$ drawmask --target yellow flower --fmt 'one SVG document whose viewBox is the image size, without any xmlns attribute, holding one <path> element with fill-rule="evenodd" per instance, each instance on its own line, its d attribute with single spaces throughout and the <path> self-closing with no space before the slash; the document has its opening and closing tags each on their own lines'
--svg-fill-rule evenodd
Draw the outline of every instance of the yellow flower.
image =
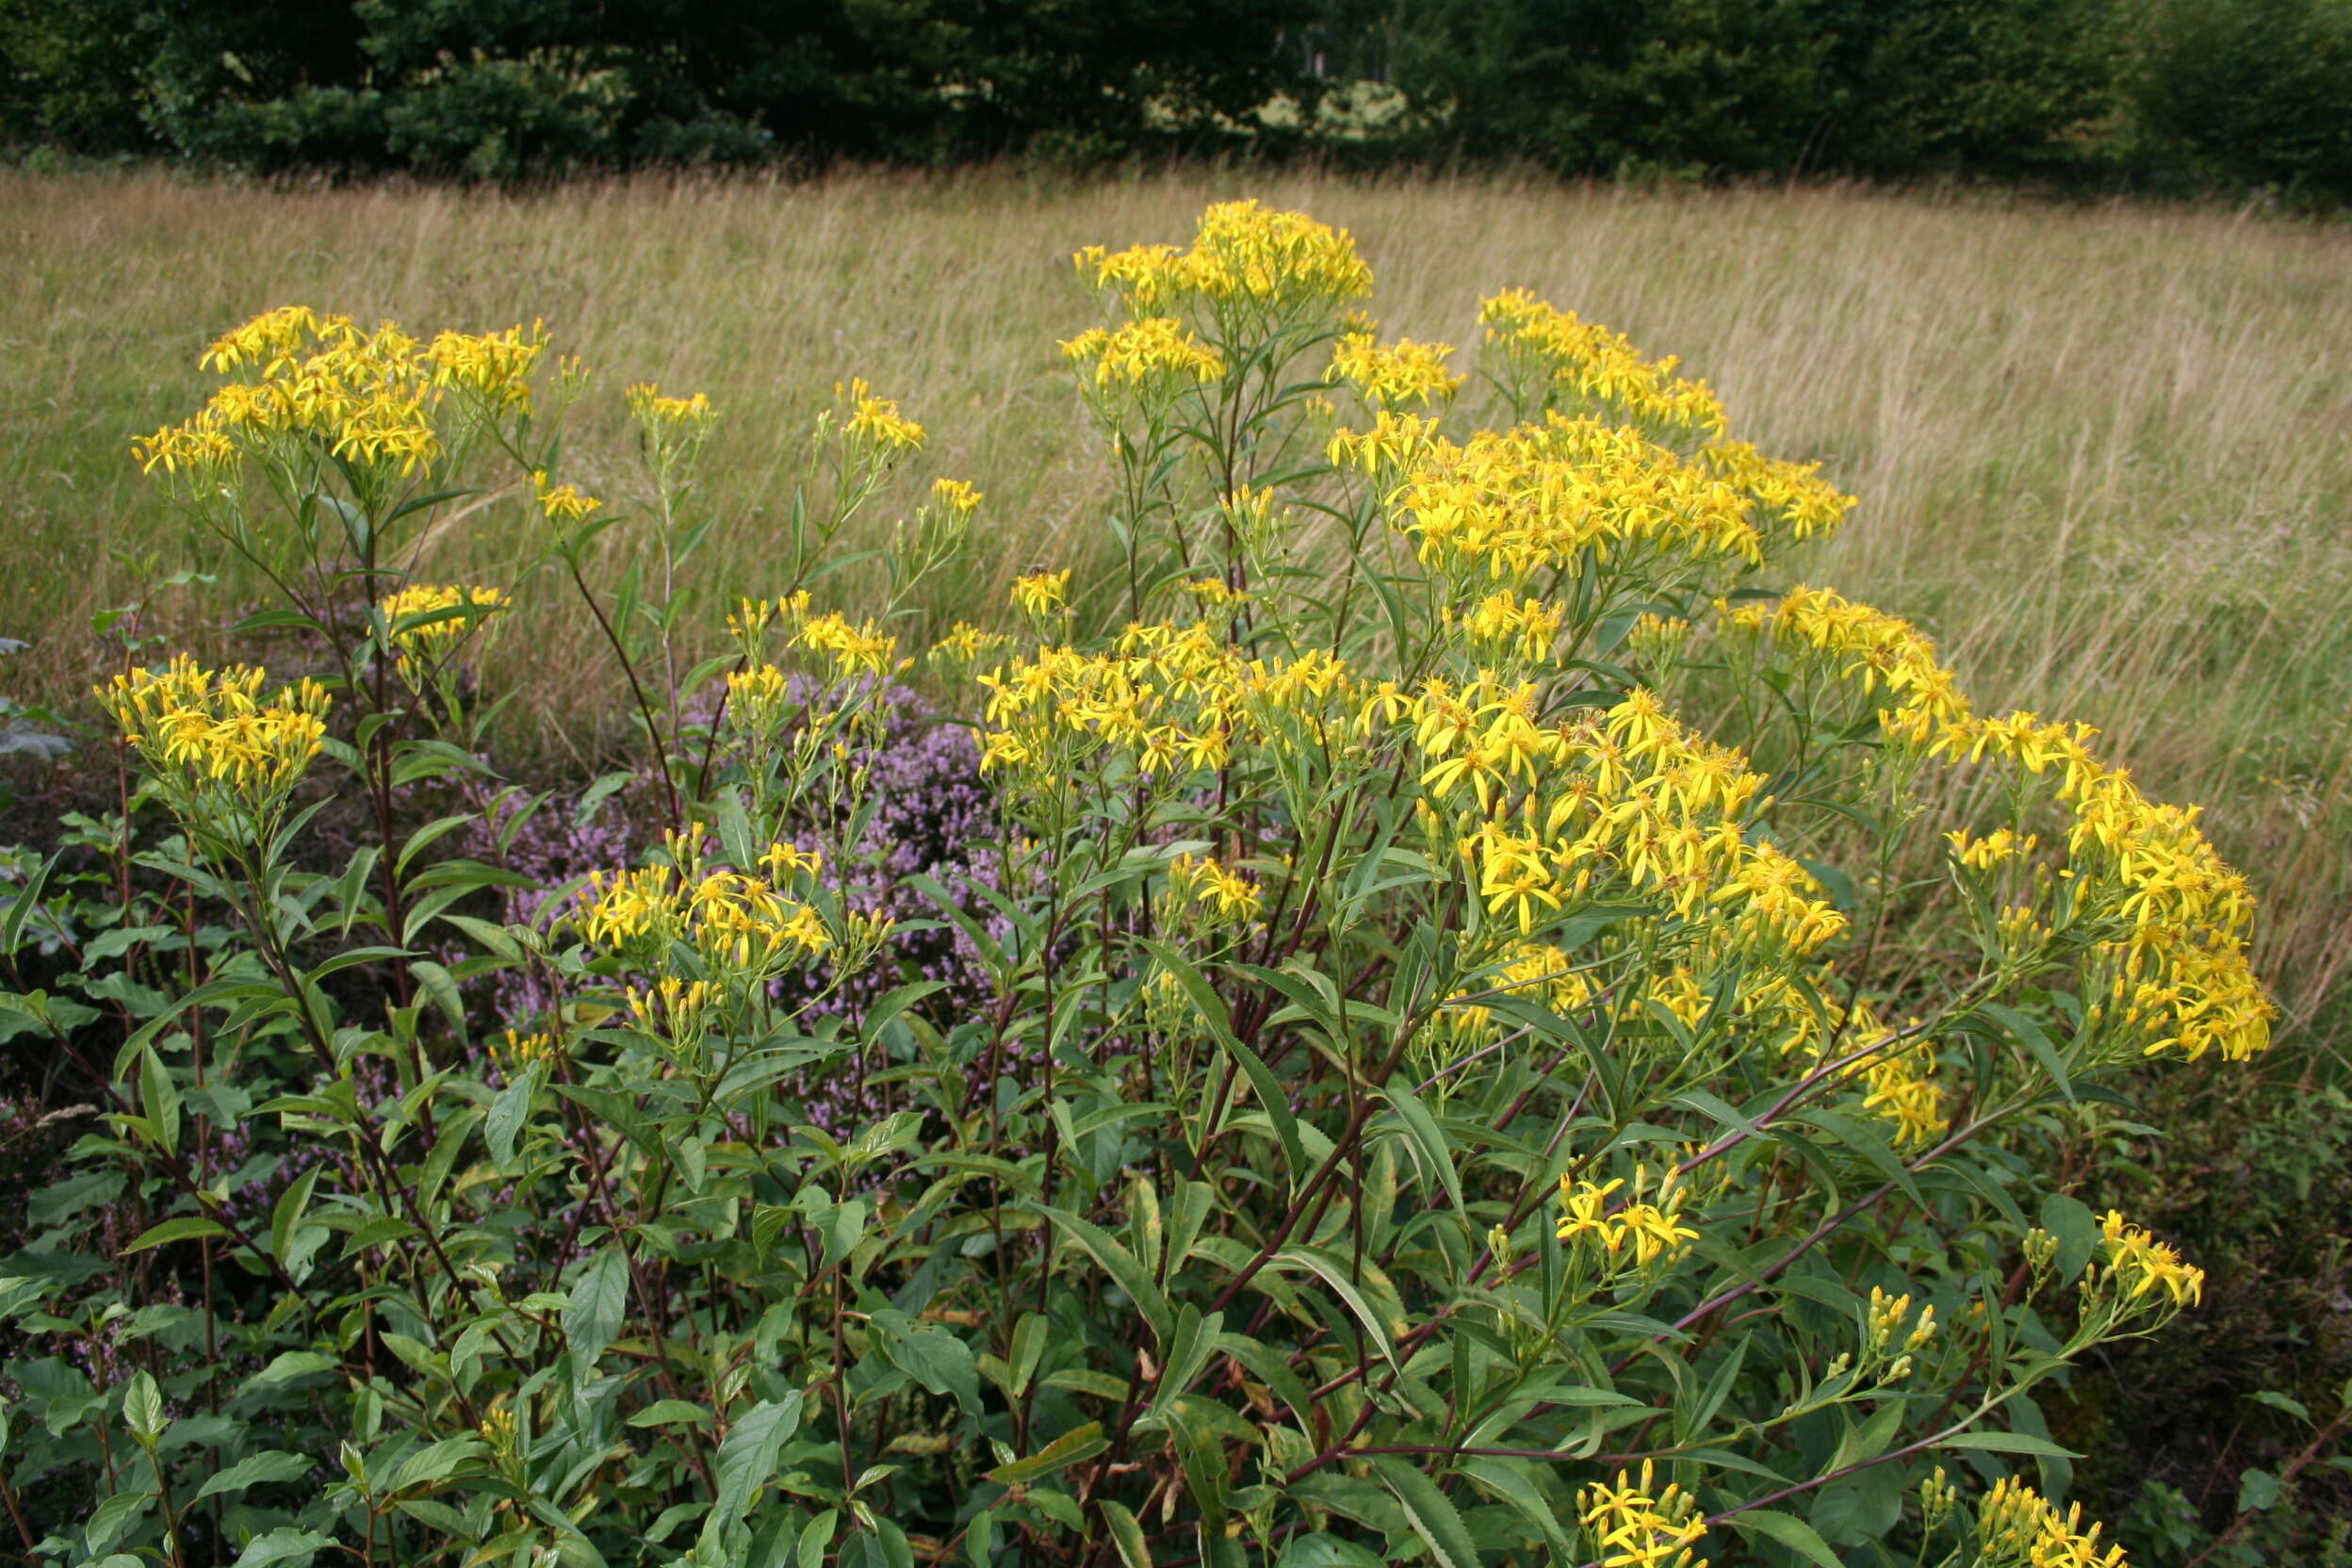
<svg viewBox="0 0 2352 1568">
<path fill-rule="evenodd" d="M 1456 351 L 1450 345 L 1399 339 L 1392 344 L 1380 345 L 1369 331 L 1346 334 L 1335 347 L 1331 373 L 1354 385 L 1366 401 L 1380 407 L 1403 406 L 1441 407 L 1449 404 L 1467 376 L 1447 370 L 1444 362 Z"/>
<path fill-rule="evenodd" d="M 921 448 L 926 436 L 923 426 L 901 416 L 896 401 L 874 397 L 865 380 L 857 379 L 836 392 L 844 398 L 852 411 L 844 428 L 850 435 L 870 444 L 882 454 L 894 455 Z"/>
<path fill-rule="evenodd" d="M 175 787 L 182 805 L 208 810 L 234 804 L 256 812 L 277 806 L 323 747 L 328 694 L 315 681 L 303 680 L 263 698 L 264 672 L 243 665 L 208 672 L 182 654 L 161 672 L 140 669 L 115 678 L 94 694 L 149 766 Z"/>
<path fill-rule="evenodd" d="M 1122 384 L 1132 387 L 1147 383 L 1206 383 L 1221 379 L 1225 368 L 1220 355 L 1171 318 L 1152 317 L 1126 322 L 1114 330 L 1093 329 L 1060 344 L 1065 357 L 1078 363 L 1092 362 L 1094 382 L 1098 388 Z"/>
<path fill-rule="evenodd" d="M 1369 292 L 1373 278 L 1346 230 L 1335 230 L 1301 213 L 1272 210 L 1251 199 L 1215 204 L 1204 211 L 1190 249 L 1153 244 L 1115 253 L 1095 246 L 1080 251 L 1074 258 L 1080 271 L 1099 287 L 1115 291 L 1132 312 L 1158 313 L 1195 298 L 1213 307 L 1285 315 L 1302 308 L 1327 307 Z"/>
<path fill-rule="evenodd" d="M 547 518 L 559 524 L 576 523 L 585 518 L 602 506 L 600 499 L 584 495 L 569 482 L 557 488 L 549 486 L 547 474 L 542 469 L 532 475 L 539 504 Z"/>
<path fill-rule="evenodd" d="M 2174 1308 L 2200 1304 L 2204 1271 L 2182 1262 L 2174 1248 L 2154 1239 L 2144 1228 L 2129 1223 L 2119 1212 L 2111 1209 L 2102 1220 L 2102 1240 L 2109 1281 L 2130 1300 L 2135 1301 L 2155 1295 Z"/>
<path fill-rule="evenodd" d="M 416 584 L 398 591 L 380 601 L 378 608 L 400 670 L 412 678 L 420 670 L 446 658 L 487 617 L 509 607 L 511 601 L 505 592 L 492 587 Z"/>
<path fill-rule="evenodd" d="M 1643 1269 L 1679 1255 L 1700 1233 L 1682 1222 L 1681 1212 L 1688 1195 L 1670 1168 L 1659 1175 L 1654 1200 L 1632 1200 L 1610 1212 L 1607 1200 L 1626 1183 L 1621 1177 L 1602 1185 L 1563 1175 L 1560 1183 L 1560 1217 L 1556 1225 L 1556 1238 L 1571 1245 L 1589 1240 L 1613 1262 L 1630 1250 L 1630 1261 Z M 1647 1167 L 1638 1167 L 1633 1191 L 1637 1197 L 1650 1185 L 1651 1174 Z"/>
<path fill-rule="evenodd" d="M 626 400 L 631 414 L 641 424 L 674 428 L 692 433 L 705 429 L 715 417 L 715 411 L 706 394 L 698 392 L 686 399 L 663 395 L 653 383 L 634 384 L 626 389 Z"/>
<path fill-rule="evenodd" d="M 934 502 L 958 517 L 968 517 L 978 509 L 984 498 L 983 493 L 965 481 L 947 478 L 934 480 L 933 492 Z"/>
<path fill-rule="evenodd" d="M 1525 290 L 1514 289 L 1482 300 L 1480 317 L 1490 343 L 1544 373 L 1554 388 L 1592 401 L 1615 403 L 1639 422 L 1696 429 L 1721 437 L 1726 421 L 1723 406 L 1706 384 L 1674 377 L 1674 358 L 1650 362 L 1623 335 L 1547 304 Z"/>
<path fill-rule="evenodd" d="M 1598 1557 L 1600 1568 L 1706 1568 L 1707 1560 L 1690 1549 L 1706 1535 L 1706 1524 L 1694 1497 L 1671 1481 L 1661 1490 L 1657 1485 L 1654 1461 L 1644 1461 L 1638 1482 L 1628 1471 L 1619 1470 L 1614 1486 L 1599 1482 L 1583 1488 L 1577 1495 L 1578 1519 Z"/>
<path fill-rule="evenodd" d="M 2073 1504 L 2064 1514 L 2031 1488 L 2004 1476 L 1978 1507 L 1977 1529 L 1983 1561 L 1990 1568 L 2123 1568 L 2125 1554 L 2120 1545 L 2099 1550 L 2098 1542 L 2103 1527 L 2096 1522 L 2083 1531 L 2081 1504 Z"/>
<path fill-rule="evenodd" d="M 1223 923 L 1245 923 L 1257 916 L 1263 901 L 1260 884 L 1227 868 L 1213 858 L 1180 854 L 1168 865 L 1170 888 L 1189 902 L 1210 913 L 1213 918 Z"/>
<path fill-rule="evenodd" d="M 853 624 L 838 613 L 828 612 L 807 619 L 792 638 L 793 645 L 831 655 L 837 678 L 846 678 L 862 673 L 879 678 L 896 668 L 897 639 L 882 632 L 876 623 L 868 621 Z"/>
<path fill-rule="evenodd" d="M 1046 615 L 1063 605 L 1071 571 L 1066 568 L 1060 572 L 1029 574 L 1017 578 L 1011 588 L 1011 600 L 1026 613 L 1037 616 Z"/>
</svg>

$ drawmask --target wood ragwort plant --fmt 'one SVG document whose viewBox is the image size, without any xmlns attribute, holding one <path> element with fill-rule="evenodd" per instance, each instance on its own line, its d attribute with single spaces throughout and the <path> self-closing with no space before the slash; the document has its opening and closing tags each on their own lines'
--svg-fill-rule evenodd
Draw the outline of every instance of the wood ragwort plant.
<svg viewBox="0 0 2352 1568">
<path fill-rule="evenodd" d="M 727 654 L 680 667 L 704 403 L 632 391 L 655 499 L 632 514 L 560 482 L 559 415 L 587 384 L 530 332 L 419 341 L 287 310 L 217 344 L 220 396 L 142 449 L 191 511 L 273 575 L 323 666 L 280 690 L 255 671 L 131 665 L 103 695 L 124 734 L 125 816 L 82 831 L 116 861 L 84 894 L 28 875 L 7 909 L 14 1038 L 64 1063 L 101 1119 L 40 1193 L 0 1298 L 10 1337 L 6 1503 L 26 1556 L 71 1563 L 1001 1564 L 2115 1564 L 2034 1403 L 2081 1356 L 2196 1304 L 2200 1273 L 2098 1199 L 2135 1063 L 2262 1051 L 2271 1010 L 2246 960 L 2252 900 L 2181 809 L 2148 801 L 2079 724 L 1978 715 L 1910 626 L 1774 572 L 1854 506 L 1815 472 L 1735 441 L 1709 389 L 1524 292 L 1487 299 L 1476 390 L 1440 345 L 1383 341 L 1353 306 L 1372 282 L 1348 234 L 1245 201 L 1210 209 L 1192 244 L 1078 254 L 1103 316 L 1063 347 L 1116 462 L 1116 573 L 1021 577 L 1005 631 L 924 631 L 923 584 L 970 550 L 976 495 L 947 480 L 879 556 L 841 550 L 846 519 L 890 493 L 923 431 L 860 385 L 818 422 L 770 596 L 734 609 Z M 498 780 L 471 655 L 514 595 L 553 582 L 579 596 L 629 678 L 661 845 L 498 918 L 503 834 L 545 803 Z M 972 727 L 996 827 L 985 879 L 906 875 L 927 918 L 891 923 L 857 866 L 877 802 L 882 693 L 906 679 Z M 547 531 L 539 569 L 495 588 L 417 582 L 429 525 L 499 464 L 526 476 Z M 375 828 L 340 864 L 313 852 L 318 811 L 345 796 Z M 528 1016 L 483 1016 L 485 980 L 529 976 Z M 966 979 L 922 974 L 916 941 L 952 945 Z M 819 607 L 857 583 L 871 619 Z"/>
</svg>

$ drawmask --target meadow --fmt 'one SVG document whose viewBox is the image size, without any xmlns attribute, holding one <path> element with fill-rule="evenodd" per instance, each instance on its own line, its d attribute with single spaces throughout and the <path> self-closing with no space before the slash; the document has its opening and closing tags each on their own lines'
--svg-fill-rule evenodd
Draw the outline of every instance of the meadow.
<svg viewBox="0 0 2352 1568">
<path fill-rule="evenodd" d="M 2265 897 L 2261 958 L 2295 1032 L 2325 1009 L 2352 954 L 2352 234 L 2220 211 L 1903 196 L 1834 188 L 1650 193 L 1499 178 L 1354 180 L 1304 173 L 1182 172 L 1078 184 L 988 171 L 943 177 L 859 172 L 812 183 L 641 179 L 514 195 L 428 188 L 260 188 L 144 174 L 78 178 L 0 175 L 0 380 L 13 391 L 0 432 L 10 609 L 0 631 L 34 644 L 7 668 L 19 698 L 71 701 L 108 656 L 87 630 L 91 613 L 136 592 L 113 551 L 152 552 L 168 572 L 205 550 L 137 472 L 128 439 L 195 407 L 213 383 L 194 363 L 212 335 L 270 305 L 294 302 L 417 328 L 483 330 L 534 318 L 612 379 L 708 393 L 721 412 L 702 498 L 720 520 L 696 575 L 712 600 L 760 589 L 808 416 L 843 377 L 863 375 L 930 428 L 923 470 L 970 480 L 988 494 L 977 559 L 931 607 L 937 618 L 1003 622 L 1012 576 L 1098 551 L 1111 464 L 1085 425 L 1057 343 L 1094 318 L 1067 258 L 1082 243 L 1182 238 L 1204 202 L 1248 192 L 1351 228 L 1382 283 L 1371 305 L 1388 331 L 1470 344 L 1479 294 L 1524 285 L 1708 379 L 1766 449 L 1810 458 L 1863 503 L 1851 527 L 1796 569 L 1915 619 L 1989 711 L 2014 705 L 2089 719 L 2153 793 L 2208 803 L 2208 828 Z M 615 674 L 547 581 L 491 656 L 522 694 L 507 723 L 552 766 L 580 769 L 615 730 Z M 438 570 L 497 572 L 529 557 L 537 539 L 515 496 L 489 496 L 435 532 Z M 232 573 L 216 588 L 159 599 L 156 625 L 201 648 L 256 591 Z M 630 438 L 618 417 L 576 423 L 569 471 L 623 486 Z"/>
<path fill-rule="evenodd" d="M 2340 1048 L 2351 862 L 2344 237 L 2235 214 L 1812 188 L 1704 192 L 1200 171 L 1071 183 L 1004 171 L 788 182 L 637 180 L 525 192 L 8 176 L 11 700 L 77 743 L 8 776 L 1 912 L 0 1208 L 21 1246 L 0 1266 L 0 1504 L 24 1552 L 94 1563 L 512 1560 L 1366 1568 L 1380 1562 L 2122 1568 L 2343 1560 L 2352 1128 Z"/>
</svg>

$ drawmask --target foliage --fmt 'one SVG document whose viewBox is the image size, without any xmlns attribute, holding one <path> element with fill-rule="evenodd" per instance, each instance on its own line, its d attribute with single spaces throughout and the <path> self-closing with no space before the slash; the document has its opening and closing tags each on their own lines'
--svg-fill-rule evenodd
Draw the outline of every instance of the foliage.
<svg viewBox="0 0 2352 1568">
<path fill-rule="evenodd" d="M 956 0 L 875 5 L 850 0 L 774 8 L 665 0 L 596 7 L 566 0 L 439 0 L 427 6 L 368 0 L 324 7 L 279 0 L 178 0 L 161 8 L 117 0 L 10 0 L 0 15 L 17 96 L 5 133 L 91 152 L 155 145 L 237 168 L 391 169 L 492 179 L 645 162 L 741 164 L 780 155 L 925 159 L 995 155 L 1048 141 L 1067 152 L 1119 153 L 1220 140 L 1217 119 L 1246 115 L 1289 83 L 1274 41 L 1298 5 L 1117 0 L 1082 6 Z"/>
<path fill-rule="evenodd" d="M 238 169 L 395 170 L 494 180 L 642 164 L 744 165 L 781 157 L 937 162 L 1021 153 L 1081 162 L 1152 152 L 1315 149 L 1354 160 L 1523 158 L 1565 172 L 1710 176 L 1824 172 L 2142 181 L 2163 189 L 2272 188 L 2303 204 L 2341 199 L 2352 186 L 2346 133 L 2352 13 L 2341 0 L 1283 0 L 1274 5 L 941 0 L 747 8 L 691 0 L 450 0 L 302 5 L 278 0 L 0 0 L 0 139 L 81 154 L 166 152 Z M 1366 83 L 1388 84 L 1376 113 L 1361 101 Z"/>
<path fill-rule="evenodd" d="M 2099 760 L 2086 726 L 1977 715 L 1915 629 L 1825 590 L 1773 585 L 1775 564 L 1853 506 L 1815 471 L 1736 440 L 1710 388 L 1519 289 L 1488 298 L 1475 393 L 1446 345 L 1386 340 L 1353 307 L 1373 281 L 1348 235 L 1239 202 L 1210 208 L 1192 245 L 1079 253 L 1104 316 L 1063 346 L 1119 468 L 1117 574 L 1019 579 L 1020 638 L 956 626 L 908 661 L 928 585 L 968 554 L 982 497 L 941 478 L 882 551 L 840 547 L 925 447 L 924 428 L 855 381 L 813 424 L 766 596 L 733 608 L 728 656 L 685 664 L 709 401 L 630 388 L 647 498 L 627 509 L 564 477 L 561 421 L 592 384 L 533 329 L 427 339 L 286 307 L 220 338 L 213 400 L 138 444 L 150 473 L 281 591 L 249 629 L 299 629 L 325 653 L 286 678 L 157 657 L 133 630 L 103 701 L 120 727 L 123 810 L 70 822 L 59 857 L 19 866 L 0 932 L 18 983 L 0 1016 L 86 1098 L 7 1266 L 8 1509 L 26 1547 L 69 1562 L 489 1560 L 582 1562 L 1439 1561 L 2115 1563 L 2040 1403 L 2081 1357 L 2151 1333 L 2201 1298 L 2204 1275 L 2107 1201 L 2127 1068 L 2260 1054 L 2272 1012 L 2246 963 L 2253 898 L 2194 825 Z M 506 854 L 547 803 L 498 778 L 473 657 L 521 593 L 568 588 L 628 675 L 645 769 L 599 781 L 575 810 L 636 791 L 659 847 L 547 889 Z M 990 841 L 960 885 L 862 853 L 889 787 L 895 681 L 924 679 L 977 731 Z M 546 527 L 535 567 L 498 586 L 413 581 L 418 540 L 498 470 L 528 487 Z M 954 930 L 960 975 L 921 975 L 906 941 Z M 590 568 L 616 548 L 635 564 L 608 594 Z"/>
<path fill-rule="evenodd" d="M 2149 0 L 2138 23 L 2144 33 L 2128 81 L 2144 158 L 2185 180 L 2269 188 L 2299 203 L 2342 199 L 2352 187 L 2352 7 L 2342 0 Z"/>
</svg>

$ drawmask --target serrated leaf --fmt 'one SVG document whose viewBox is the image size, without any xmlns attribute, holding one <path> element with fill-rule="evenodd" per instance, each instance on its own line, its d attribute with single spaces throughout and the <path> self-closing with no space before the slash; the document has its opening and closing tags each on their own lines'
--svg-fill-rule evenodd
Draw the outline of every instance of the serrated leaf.
<svg viewBox="0 0 2352 1568">
<path fill-rule="evenodd" d="M 1455 1506 L 1423 1471 L 1396 1455 L 1375 1455 L 1371 1462 L 1376 1474 L 1402 1507 L 1408 1523 L 1440 1568 L 1481 1568 L 1478 1551 Z"/>
</svg>

